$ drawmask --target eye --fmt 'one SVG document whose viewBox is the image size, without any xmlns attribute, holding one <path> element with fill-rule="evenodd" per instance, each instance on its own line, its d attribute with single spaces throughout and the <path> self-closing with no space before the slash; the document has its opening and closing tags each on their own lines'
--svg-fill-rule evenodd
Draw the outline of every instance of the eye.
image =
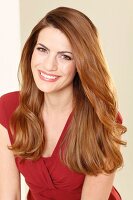
<svg viewBox="0 0 133 200">
<path fill-rule="evenodd" d="M 62 58 L 66 60 L 72 60 L 72 58 L 70 56 L 66 55 L 62 54 L 64 55 L 61 55 Z"/>
<path fill-rule="evenodd" d="M 42 47 L 37 47 L 36 49 L 41 52 L 47 52 L 47 49 L 46 49 Z"/>
</svg>

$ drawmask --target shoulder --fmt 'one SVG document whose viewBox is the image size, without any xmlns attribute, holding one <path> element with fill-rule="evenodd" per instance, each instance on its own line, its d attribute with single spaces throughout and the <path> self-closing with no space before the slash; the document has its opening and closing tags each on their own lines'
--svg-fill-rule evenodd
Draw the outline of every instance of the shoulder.
<svg viewBox="0 0 133 200">
<path fill-rule="evenodd" d="M 0 102 L 6 103 L 11 102 L 9 103 L 14 102 L 15 102 L 19 100 L 19 91 L 15 91 L 13 92 L 7 93 L 1 96 L 0 98 Z"/>
<path fill-rule="evenodd" d="M 19 104 L 19 91 L 14 91 L 16 92 L 12 92 L 2 95 L 0 98 L 0 123 L 6 127 L 7 128 L 9 121 L 10 118 L 12 114 L 16 109 Z"/>
</svg>

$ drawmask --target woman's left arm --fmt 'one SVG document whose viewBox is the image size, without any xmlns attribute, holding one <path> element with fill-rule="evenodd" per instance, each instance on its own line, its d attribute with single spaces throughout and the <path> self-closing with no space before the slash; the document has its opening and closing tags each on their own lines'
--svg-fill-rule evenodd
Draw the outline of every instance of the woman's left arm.
<svg viewBox="0 0 133 200">
<path fill-rule="evenodd" d="M 113 173 L 109 175 L 104 174 L 100 174 L 96 176 L 92 176 L 86 175 L 83 186 L 82 190 L 81 199 L 82 200 L 108 200 L 109 197 L 111 192 L 114 178 L 115 173 Z"/>
</svg>

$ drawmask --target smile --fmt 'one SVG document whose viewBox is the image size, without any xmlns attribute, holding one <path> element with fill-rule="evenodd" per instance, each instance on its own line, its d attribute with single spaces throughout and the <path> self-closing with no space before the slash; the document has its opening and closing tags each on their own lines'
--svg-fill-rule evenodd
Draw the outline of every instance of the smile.
<svg viewBox="0 0 133 200">
<path fill-rule="evenodd" d="M 48 79 L 55 79 L 57 77 L 53 76 L 47 75 L 41 72 L 40 74 L 45 78 Z"/>
<path fill-rule="evenodd" d="M 39 70 L 39 74 L 41 79 L 47 81 L 54 81 L 58 79 L 59 77 L 59 76 L 48 74 L 45 73 Z"/>
</svg>

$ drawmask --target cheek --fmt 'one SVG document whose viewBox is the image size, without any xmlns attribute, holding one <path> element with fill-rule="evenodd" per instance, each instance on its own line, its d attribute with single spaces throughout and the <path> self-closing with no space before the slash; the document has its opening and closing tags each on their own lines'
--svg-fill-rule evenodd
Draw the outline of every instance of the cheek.
<svg viewBox="0 0 133 200">
<path fill-rule="evenodd" d="M 38 55 L 36 55 L 38 54 L 34 51 L 31 58 L 31 68 L 35 67 L 39 65 L 41 65 L 41 63 L 43 63 L 42 57 Z"/>
<path fill-rule="evenodd" d="M 76 68 L 75 64 L 71 63 L 73 64 L 65 65 L 62 66 L 62 71 L 65 75 L 69 75 L 74 76 L 76 72 Z"/>
</svg>

